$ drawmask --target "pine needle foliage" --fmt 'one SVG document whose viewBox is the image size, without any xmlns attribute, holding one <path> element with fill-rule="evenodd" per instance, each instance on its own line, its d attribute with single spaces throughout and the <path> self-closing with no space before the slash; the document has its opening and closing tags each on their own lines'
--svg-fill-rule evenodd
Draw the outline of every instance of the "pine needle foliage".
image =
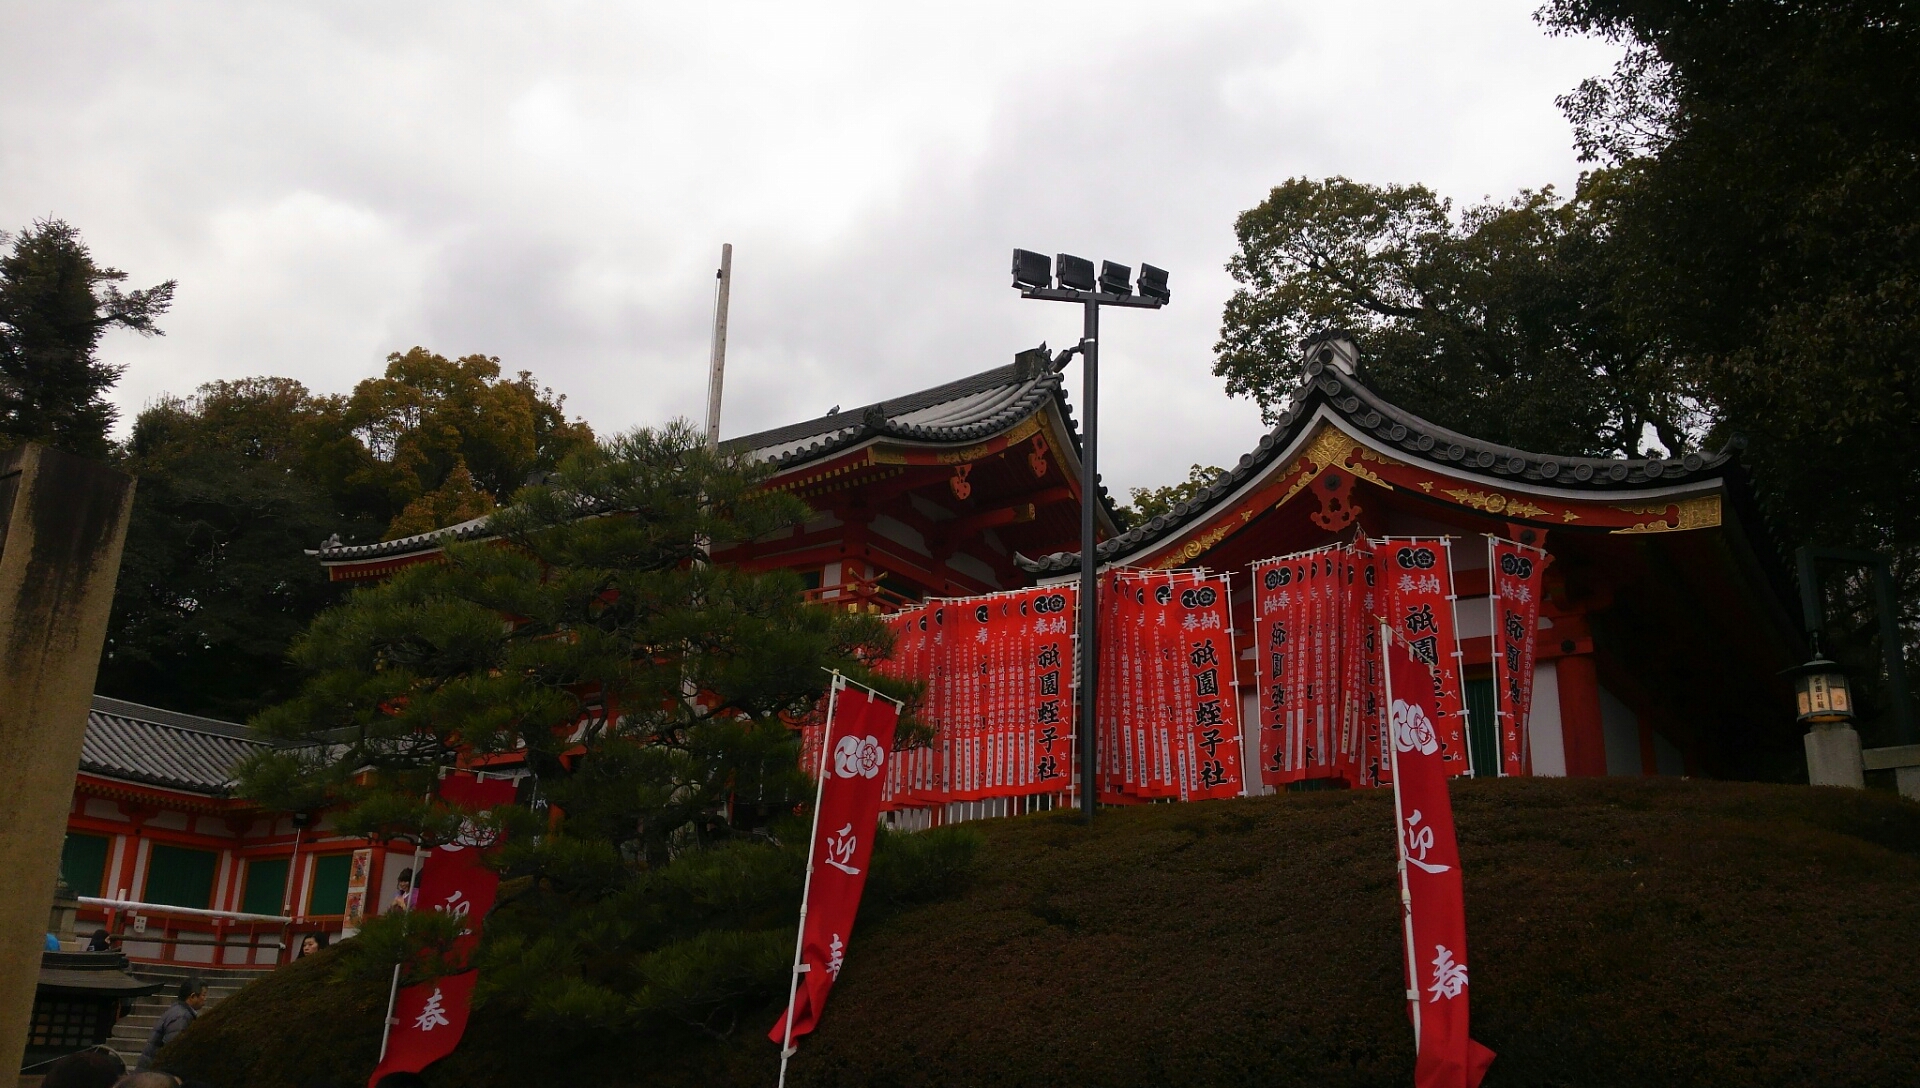
<svg viewBox="0 0 1920 1088">
<path fill-rule="evenodd" d="M 504 832 L 501 897 L 484 930 L 481 1002 L 500 1001 L 564 1039 L 590 1032 L 724 1035 L 783 990 L 807 841 L 803 807 L 814 795 L 785 716 L 808 712 L 825 692 L 831 668 L 880 685 L 865 667 L 889 651 L 888 634 L 874 618 L 807 604 L 796 577 L 705 562 L 707 549 L 784 533 L 808 514 L 796 499 L 760 488 L 765 475 L 747 463 L 708 451 L 692 427 L 682 423 L 617 437 L 568 458 L 546 484 L 521 489 L 488 522 L 492 539 L 449 545 L 442 560 L 408 567 L 318 617 L 293 651 L 308 677 L 297 697 L 256 717 L 255 726 L 288 745 L 246 766 L 242 788 L 270 803 L 293 807 L 339 804 L 338 826 L 353 832 L 436 845 L 476 818 Z M 514 809 L 467 814 L 424 799 L 438 770 L 461 758 L 516 752 L 532 772 Z M 405 946 L 400 918 L 369 924 L 368 945 Z M 934 857 L 929 873 L 954 868 Z"/>
</svg>

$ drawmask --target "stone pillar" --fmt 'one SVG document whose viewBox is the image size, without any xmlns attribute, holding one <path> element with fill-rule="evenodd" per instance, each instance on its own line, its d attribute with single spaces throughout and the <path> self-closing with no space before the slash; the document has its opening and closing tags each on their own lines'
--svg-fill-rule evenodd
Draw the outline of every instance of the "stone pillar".
<svg viewBox="0 0 1920 1088">
<path fill-rule="evenodd" d="M 1592 654 L 1579 653 L 1559 658 L 1557 662 L 1558 690 L 1567 776 L 1604 776 L 1608 773 L 1604 730 L 1596 666 Z"/>
<path fill-rule="evenodd" d="M 1859 735 L 1853 728 L 1842 723 L 1814 724 L 1804 738 L 1810 785 L 1864 788 L 1864 774 Z"/>
<path fill-rule="evenodd" d="M 61 850 L 93 687 L 108 620 L 134 488 L 131 477 L 96 462 L 30 444 L 0 453 L 0 766 L 6 767 L 7 787 L 0 791 L 0 998 L 0 1069 L 17 1069 L 22 1058 Z"/>
</svg>

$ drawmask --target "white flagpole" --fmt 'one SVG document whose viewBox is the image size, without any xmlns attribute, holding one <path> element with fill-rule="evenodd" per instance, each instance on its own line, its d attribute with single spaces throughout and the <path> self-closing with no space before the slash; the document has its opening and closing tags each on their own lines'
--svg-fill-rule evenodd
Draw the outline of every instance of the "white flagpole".
<svg viewBox="0 0 1920 1088">
<path fill-rule="evenodd" d="M 1507 776 L 1504 754 L 1504 731 L 1501 704 L 1503 662 L 1499 652 L 1499 597 L 1498 574 L 1494 561 L 1495 539 L 1492 534 L 1483 534 L 1486 540 L 1487 550 L 1489 633 L 1489 646 L 1494 686 L 1494 720 L 1496 732 L 1496 754 L 1499 777 Z M 1518 743 L 1524 744 L 1524 735 Z M 1464 678 L 1462 684 L 1464 697 Z"/>
<path fill-rule="evenodd" d="M 808 897 L 814 866 L 814 854 L 828 758 L 838 694 L 849 681 L 835 670 L 830 688 L 828 712 L 823 730 L 816 784 L 816 801 L 809 836 L 807 859 L 789 993 L 778 1084 L 783 1088 L 789 1060 L 793 1053 L 792 1040 L 794 1007 L 799 977 L 809 967 L 802 962 Z"/>
<path fill-rule="evenodd" d="M 1464 653 L 1461 645 L 1458 611 L 1458 595 L 1457 572 L 1452 559 L 1451 536 L 1440 537 L 1440 542 L 1446 556 L 1449 594 L 1447 598 L 1452 619 L 1452 650 L 1453 666 L 1461 701 L 1462 732 L 1467 752 L 1470 777 L 1479 778 L 1479 772 L 1474 755 L 1471 728 L 1471 718 L 1467 707 L 1464 668 Z M 1495 729 L 1498 729 L 1496 713 Z"/>
<path fill-rule="evenodd" d="M 1400 883 L 1406 958 L 1407 998 L 1409 1002 L 1417 1055 L 1421 1034 L 1420 1004 L 1416 966 L 1417 962 L 1411 913 L 1411 897 L 1406 858 L 1405 822 L 1401 794 L 1401 774 L 1398 765 L 1398 746 L 1392 734 L 1393 691 L 1389 656 L 1393 651 L 1393 631 L 1384 621 L 1380 626 L 1382 641 L 1383 678 L 1386 700 L 1384 710 L 1383 746 L 1388 750 L 1393 776 L 1393 791 L 1396 821 L 1396 853 Z"/>
</svg>

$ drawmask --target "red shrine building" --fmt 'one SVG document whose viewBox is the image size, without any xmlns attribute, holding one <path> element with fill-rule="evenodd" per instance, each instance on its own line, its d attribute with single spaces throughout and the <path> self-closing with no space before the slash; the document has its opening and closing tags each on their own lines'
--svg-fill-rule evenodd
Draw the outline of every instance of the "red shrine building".
<svg viewBox="0 0 1920 1088">
<path fill-rule="evenodd" d="M 385 848 L 334 832 L 326 815 L 299 825 L 288 815 L 267 813 L 233 794 L 235 767 L 264 744 L 245 726 L 95 695 L 92 700 L 62 856 L 61 878 L 81 901 L 76 928 L 82 938 L 101 927 L 121 936 L 123 949 L 133 960 L 221 968 L 272 967 L 288 959 L 308 932 L 333 936 L 358 924 L 360 916 L 392 902 L 402 870 L 413 863 L 412 851 Z"/>
<path fill-rule="evenodd" d="M 1526 451 L 1491 444 L 1429 422 L 1368 389 L 1353 341 L 1333 334 L 1308 346 L 1300 383 L 1275 428 L 1229 472 L 1168 515 L 1124 529 L 1101 491 L 1099 563 L 1104 568 L 1245 570 L 1259 560 L 1362 537 L 1451 537 L 1466 701 L 1476 744 L 1493 732 L 1486 534 L 1541 548 L 1552 556 L 1541 605 L 1528 736 L 1533 774 L 1753 776 L 1774 756 L 1798 750 L 1789 689 L 1778 673 L 1805 657 L 1786 568 L 1767 536 L 1735 449 L 1669 458 L 1596 459 Z M 1042 345 L 1006 365 L 915 393 L 730 440 L 722 447 L 770 466 L 772 487 L 806 500 L 817 516 L 792 532 L 716 552 L 716 559 L 756 569 L 793 569 L 821 603 L 885 612 L 927 599 L 985 594 L 1066 578 L 1078 569 L 1078 436 L 1059 372 Z M 434 556 L 445 542 L 484 534 L 484 518 L 430 533 L 371 545 L 326 546 L 315 554 L 335 581 L 362 581 Z M 1233 598 L 1243 701 L 1254 699 L 1251 579 L 1240 577 Z"/>
<path fill-rule="evenodd" d="M 1757 776 L 1799 750 L 1790 690 L 1779 673 L 1805 657 L 1786 570 L 1761 521 L 1735 450 L 1670 458 L 1595 459 L 1507 449 L 1434 425 L 1367 388 L 1353 343 L 1335 334 L 1309 345 L 1300 383 L 1274 429 L 1213 484 L 1166 515 L 1125 527 L 1101 492 L 1099 562 L 1104 570 L 1208 570 L 1228 573 L 1245 768 L 1256 765 L 1252 563 L 1364 537 L 1450 538 L 1461 672 L 1471 745 L 1493 743 L 1488 534 L 1546 550 L 1552 559 L 1542 584 L 1527 735 L 1531 774 Z M 1043 345 L 1002 366 L 915 393 L 730 440 L 723 447 L 770 467 L 768 485 L 806 501 L 815 516 L 792 531 L 717 551 L 716 561 L 796 572 L 820 605 L 889 613 L 932 599 L 972 597 L 1071 579 L 1079 569 L 1079 439 L 1057 367 Z M 242 726 L 96 697 L 71 813 L 62 875 L 83 901 L 82 932 L 109 923 L 136 959 L 224 966 L 272 966 L 307 932 L 337 933 L 392 902 L 411 854 L 335 834 L 324 817 L 302 827 L 232 796 L 234 766 L 261 743 Z M 447 542 L 484 536 L 485 518 L 414 536 L 362 546 L 329 542 L 313 553 L 334 582 L 367 582 L 436 557 Z M 991 806 L 897 821 L 908 826 L 1017 809 Z M 107 901 L 153 904 L 169 910 L 133 910 Z"/>
</svg>

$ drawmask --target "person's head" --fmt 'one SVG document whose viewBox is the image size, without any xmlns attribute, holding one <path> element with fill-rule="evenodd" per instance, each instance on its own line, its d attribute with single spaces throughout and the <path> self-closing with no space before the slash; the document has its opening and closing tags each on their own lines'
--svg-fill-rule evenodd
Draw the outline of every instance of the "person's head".
<svg viewBox="0 0 1920 1088">
<path fill-rule="evenodd" d="M 412 868 L 408 867 L 401 870 L 397 879 L 397 892 L 404 895 L 411 889 L 414 873 Z"/>
<path fill-rule="evenodd" d="M 97 946 L 107 946 L 110 942 L 110 935 L 107 929 L 103 928 L 98 928 L 91 934 L 90 943 Z"/>
<path fill-rule="evenodd" d="M 126 1072 L 125 1062 L 115 1053 L 104 1047 L 95 1047 L 63 1056 L 49 1067 L 42 1082 L 42 1088 L 111 1088 Z"/>
<path fill-rule="evenodd" d="M 330 936 L 323 932 L 314 932 L 305 935 L 302 939 L 300 947 L 300 955 L 303 957 L 314 954 L 328 946 Z"/>
<path fill-rule="evenodd" d="M 385 1075 L 375 1084 L 374 1088 L 428 1088 L 428 1081 L 420 1074 L 415 1072 L 399 1071 Z"/>
<path fill-rule="evenodd" d="M 187 1005 L 196 1010 L 200 1009 L 205 1003 L 206 988 L 204 982 L 194 977 L 190 977 L 180 982 L 177 993 L 179 1002 Z"/>
<path fill-rule="evenodd" d="M 130 1074 L 118 1081 L 114 1088 L 180 1088 L 180 1079 L 171 1074 L 152 1070 Z"/>
</svg>

